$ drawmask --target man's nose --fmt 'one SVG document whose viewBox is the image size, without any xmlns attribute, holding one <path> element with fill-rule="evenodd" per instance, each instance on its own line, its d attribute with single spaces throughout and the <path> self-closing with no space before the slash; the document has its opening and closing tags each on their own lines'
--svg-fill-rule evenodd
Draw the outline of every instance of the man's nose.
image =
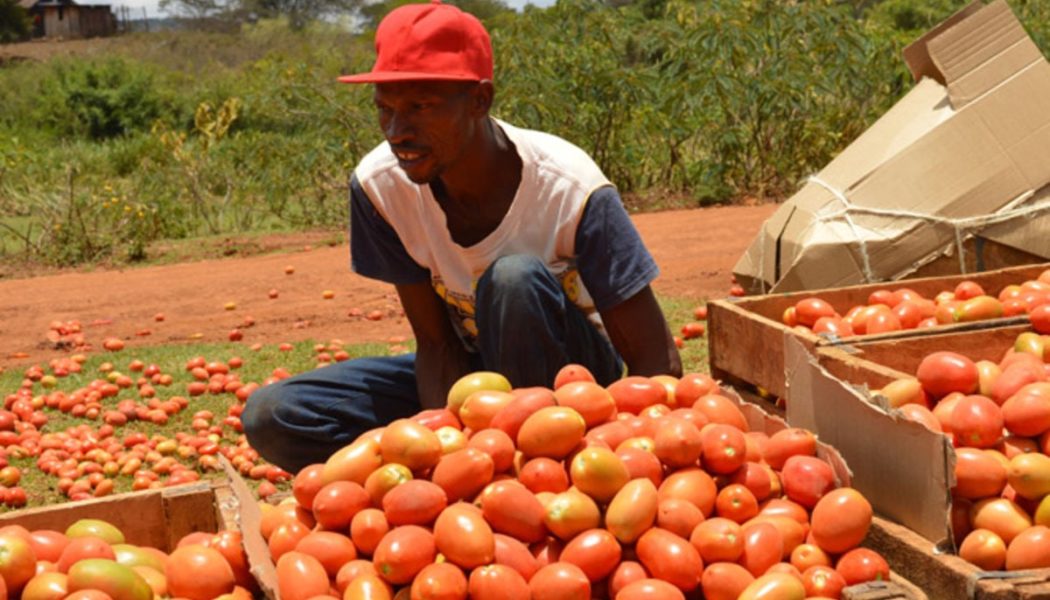
<svg viewBox="0 0 1050 600">
<path fill-rule="evenodd" d="M 384 134 L 388 141 L 395 144 L 409 140 L 413 136 L 414 130 L 411 120 L 401 113 L 394 112 L 388 118 L 384 126 Z"/>
</svg>

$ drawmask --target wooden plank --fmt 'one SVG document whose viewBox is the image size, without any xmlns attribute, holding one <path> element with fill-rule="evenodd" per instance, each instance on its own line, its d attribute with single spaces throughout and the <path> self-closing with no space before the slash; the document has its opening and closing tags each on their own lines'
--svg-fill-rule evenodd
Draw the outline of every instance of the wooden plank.
<svg viewBox="0 0 1050 600">
<path fill-rule="evenodd" d="M 801 329 L 791 329 L 782 323 L 782 315 L 787 308 L 807 297 L 818 296 L 827 301 L 842 315 L 855 305 L 866 304 L 871 293 L 878 290 L 908 288 L 932 298 L 939 292 L 952 290 L 960 281 L 969 280 L 977 282 L 989 293 L 996 294 L 1005 286 L 1036 278 L 1050 267 L 1050 262 L 970 274 L 905 280 L 893 282 L 741 298 L 730 300 L 715 300 L 708 303 L 709 366 L 712 374 L 728 381 L 744 382 L 778 397 L 784 397 L 787 393 L 784 374 L 783 335 L 790 331 L 811 348 L 845 343 L 855 346 L 887 340 L 902 340 L 1016 325 L 1024 323 L 1024 317 L 992 320 L 975 323 L 947 325 L 929 329 L 901 331 L 875 335 L 855 336 L 841 340 L 831 340 Z"/>
<path fill-rule="evenodd" d="M 78 520 L 86 518 L 106 520 L 124 532 L 127 543 L 149 546 L 169 551 L 182 536 L 195 531 L 216 532 L 223 521 L 217 514 L 215 487 L 207 482 L 196 482 L 173 487 L 114 495 L 102 498 L 9 512 L 0 516 L 0 525 L 20 524 L 30 530 L 43 529 L 63 531 Z"/>
</svg>

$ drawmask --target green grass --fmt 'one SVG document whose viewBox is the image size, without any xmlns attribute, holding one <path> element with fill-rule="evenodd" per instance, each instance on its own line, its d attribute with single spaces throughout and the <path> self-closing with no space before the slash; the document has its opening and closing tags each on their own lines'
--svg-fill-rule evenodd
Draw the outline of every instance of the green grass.
<svg viewBox="0 0 1050 600">
<path fill-rule="evenodd" d="M 217 361 L 227 362 L 236 355 L 243 360 L 243 366 L 235 371 L 243 382 L 263 382 L 279 367 L 296 374 L 316 367 L 317 341 L 309 340 L 294 344 L 291 351 L 280 351 L 277 344 L 267 344 L 256 352 L 239 343 L 184 344 L 145 347 L 130 351 L 90 353 L 80 372 L 58 379 L 54 388 L 46 389 L 39 382 L 33 385 L 34 396 L 58 392 L 70 393 L 108 375 L 99 368 L 110 362 L 113 372 L 125 374 L 135 379 L 142 374 L 130 371 L 131 362 L 136 359 L 147 365 L 156 364 L 162 372 L 174 377 L 171 386 L 156 386 L 157 397 L 163 400 L 176 396 L 188 397 L 189 405 L 163 425 L 140 421 L 132 421 L 116 429 L 115 436 L 122 437 L 135 431 L 151 436 L 174 437 L 177 432 L 190 432 L 193 415 L 202 410 L 211 411 L 215 416 L 213 423 L 221 423 L 231 405 L 237 402 L 235 395 L 227 393 L 189 397 L 186 385 L 194 380 L 185 367 L 190 359 L 200 356 L 208 362 Z M 30 507 L 58 504 L 69 500 L 57 489 L 58 479 L 36 468 L 36 457 L 11 458 L 9 463 L 22 469 L 21 486 L 27 491 Z M 661 297 L 660 302 L 673 333 L 678 334 L 683 324 L 692 320 L 696 301 Z M 686 341 L 680 352 L 684 372 L 707 371 L 707 337 Z M 97 429 L 102 423 L 72 416 L 55 409 L 44 409 L 49 419 L 43 432 L 58 432 L 86 423 Z M 5 397 L 19 389 L 26 369 L 18 368 L 0 372 L 0 391 Z M 390 346 L 385 344 L 350 345 L 343 348 L 353 357 L 383 355 L 390 353 Z M 123 399 L 139 399 L 134 386 L 102 402 L 104 409 L 112 409 Z M 115 492 L 131 491 L 132 478 L 127 476 L 114 477 Z M 225 427 L 221 443 L 235 445 L 239 434 Z M 42 363 L 45 373 L 51 373 L 47 365 Z M 211 477 L 212 473 L 202 473 L 203 478 Z M 414 349 L 414 342 L 408 341 L 407 346 Z"/>
</svg>

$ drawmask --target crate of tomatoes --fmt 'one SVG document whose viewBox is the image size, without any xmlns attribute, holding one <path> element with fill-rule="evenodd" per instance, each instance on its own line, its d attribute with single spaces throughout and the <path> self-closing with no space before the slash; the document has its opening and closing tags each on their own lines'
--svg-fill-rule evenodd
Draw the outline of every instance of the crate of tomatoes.
<svg viewBox="0 0 1050 600">
<path fill-rule="evenodd" d="M 829 289 L 718 300 L 708 303 L 709 362 L 712 374 L 725 382 L 756 387 L 778 398 L 786 397 L 783 340 L 786 332 L 811 348 L 842 343 L 862 343 L 873 340 L 917 337 L 939 333 L 996 327 L 1011 323 L 1021 323 L 1032 308 L 1050 300 L 1050 264 L 1043 263 L 963 275 L 923 278 Z"/>
<path fill-rule="evenodd" d="M 870 503 L 850 485 L 850 473 L 838 453 L 811 434 L 744 402 L 707 375 L 695 373 L 678 378 L 631 376 L 601 387 L 584 368 L 570 364 L 551 386 L 515 389 L 497 372 L 466 375 L 450 389 L 447 408 L 426 411 L 362 435 L 322 464 L 308 466 L 295 475 L 291 496 L 276 504 L 259 502 L 257 514 L 242 522 L 249 551 L 265 554 L 270 566 L 258 575 L 276 597 L 286 600 L 333 594 L 345 598 L 471 598 L 475 600 L 705 598 L 709 600 L 823 597 L 864 599 L 925 598 L 926 594 L 897 575 L 879 553 L 863 546 L 874 519 Z"/>
<path fill-rule="evenodd" d="M 787 419 L 792 425 L 809 427 L 843 454 L 854 472 L 853 484 L 869 498 L 876 510 L 901 524 L 882 522 L 874 524 L 868 542 L 888 557 L 891 566 L 938 598 L 1050 598 L 1050 304 L 1031 310 L 1027 324 L 909 338 L 860 341 L 848 345 L 810 349 L 792 339 L 785 339 L 788 377 Z"/>
</svg>

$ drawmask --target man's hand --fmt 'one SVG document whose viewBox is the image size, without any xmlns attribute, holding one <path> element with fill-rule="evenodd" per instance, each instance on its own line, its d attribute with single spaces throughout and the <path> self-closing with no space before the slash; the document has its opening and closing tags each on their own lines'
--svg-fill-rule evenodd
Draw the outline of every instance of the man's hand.
<svg viewBox="0 0 1050 600">
<path fill-rule="evenodd" d="M 663 314 L 650 287 L 646 286 L 632 297 L 613 307 L 601 312 L 602 321 L 613 344 L 627 365 L 630 375 L 652 376 L 665 374 L 679 377 L 682 373 L 680 357 Z"/>
<path fill-rule="evenodd" d="M 415 365 L 419 398 L 423 409 L 443 408 L 447 401 L 447 393 L 455 381 L 470 371 L 469 356 L 453 327 L 445 304 L 428 283 L 395 286 L 417 342 Z"/>
</svg>

